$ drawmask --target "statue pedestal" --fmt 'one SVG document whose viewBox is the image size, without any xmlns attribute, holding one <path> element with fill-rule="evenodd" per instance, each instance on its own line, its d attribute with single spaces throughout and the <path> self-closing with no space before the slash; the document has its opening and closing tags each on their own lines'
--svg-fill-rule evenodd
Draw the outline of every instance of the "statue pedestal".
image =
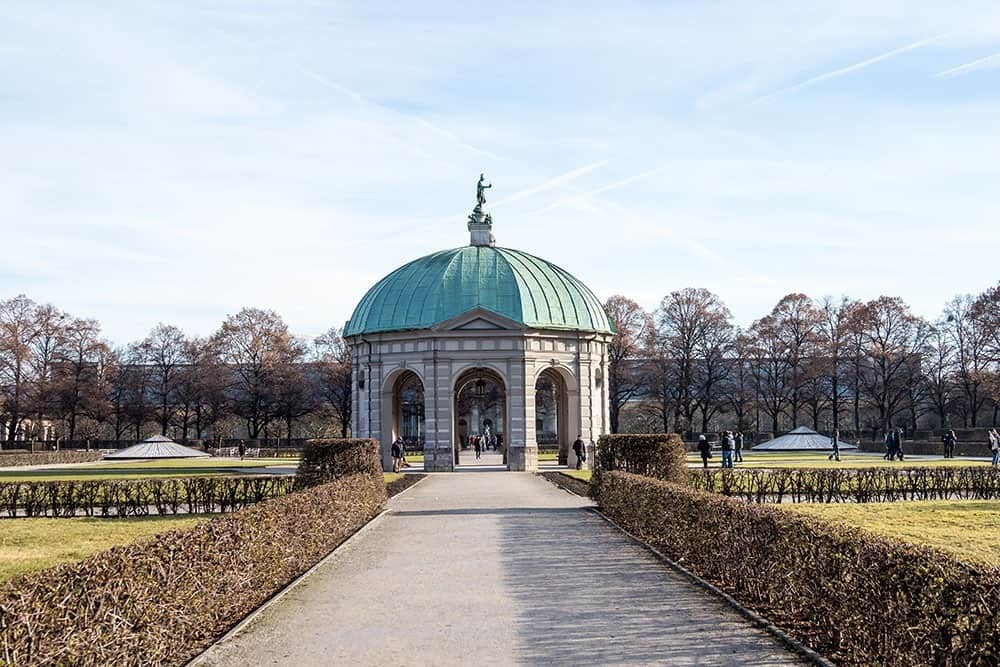
<svg viewBox="0 0 1000 667">
<path fill-rule="evenodd" d="M 490 247 L 495 245 L 495 239 L 492 233 L 492 222 L 490 216 L 484 214 L 480 206 L 477 205 L 473 212 L 469 217 L 468 228 L 470 232 L 470 244 L 474 246 L 485 246 Z"/>
</svg>

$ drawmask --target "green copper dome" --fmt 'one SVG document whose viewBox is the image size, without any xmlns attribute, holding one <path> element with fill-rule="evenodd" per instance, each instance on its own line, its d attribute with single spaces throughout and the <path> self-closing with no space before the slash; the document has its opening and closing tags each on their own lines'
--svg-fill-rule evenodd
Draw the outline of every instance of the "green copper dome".
<svg viewBox="0 0 1000 667">
<path fill-rule="evenodd" d="M 610 333 L 613 329 L 600 302 L 588 288 L 563 269 L 529 254 L 515 250 L 482 245 L 472 245 L 434 253 L 406 264 L 379 281 L 361 300 L 345 328 L 344 335 L 349 336 L 378 332 L 425 329 L 474 309 L 481 308 L 532 328 Z"/>
</svg>

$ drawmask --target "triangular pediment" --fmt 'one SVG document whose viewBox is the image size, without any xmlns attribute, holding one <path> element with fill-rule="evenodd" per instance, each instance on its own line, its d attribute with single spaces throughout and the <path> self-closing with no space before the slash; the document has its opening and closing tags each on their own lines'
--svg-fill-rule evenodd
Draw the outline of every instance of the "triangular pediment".
<svg viewBox="0 0 1000 667">
<path fill-rule="evenodd" d="M 477 330 L 481 331 L 498 330 L 522 330 L 526 328 L 523 324 L 482 308 L 475 308 L 436 325 L 432 329 L 440 331 Z"/>
</svg>

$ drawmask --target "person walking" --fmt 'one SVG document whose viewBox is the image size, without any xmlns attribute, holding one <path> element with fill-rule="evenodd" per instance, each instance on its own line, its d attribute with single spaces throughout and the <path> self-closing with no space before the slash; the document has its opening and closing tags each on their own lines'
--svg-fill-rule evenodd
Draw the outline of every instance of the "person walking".
<svg viewBox="0 0 1000 667">
<path fill-rule="evenodd" d="M 902 433 L 901 429 L 897 428 L 894 431 L 894 447 L 895 453 L 899 461 L 904 461 L 904 455 L 902 445 Z"/>
<path fill-rule="evenodd" d="M 893 443 L 892 433 L 890 430 L 886 430 L 884 437 L 884 442 L 885 452 L 883 456 L 883 460 L 892 460 L 894 456 Z"/>
<path fill-rule="evenodd" d="M 957 437 L 954 430 L 949 429 L 942 437 L 944 456 L 945 459 L 954 458 L 954 449 L 957 441 Z"/>
<path fill-rule="evenodd" d="M 744 445 L 744 437 L 742 432 L 737 431 L 734 436 L 734 458 L 736 462 L 743 462 L 743 457 L 742 453 Z"/>
<path fill-rule="evenodd" d="M 585 445 L 582 439 L 582 434 L 578 434 L 577 438 L 573 444 L 573 449 L 576 456 L 576 469 L 581 470 L 584 462 L 586 461 L 586 450 Z"/>
<path fill-rule="evenodd" d="M 839 429 L 834 429 L 831 438 L 832 453 L 828 456 L 828 460 L 835 460 L 839 462 L 840 460 L 839 433 Z"/>
<path fill-rule="evenodd" d="M 477 437 L 474 441 L 474 447 L 475 457 L 478 461 L 481 457 L 482 451 L 482 444 L 481 439 Z"/>
<path fill-rule="evenodd" d="M 992 455 L 992 466 L 997 467 L 1000 462 L 1000 433 L 994 428 L 989 431 L 990 447 Z"/>
<path fill-rule="evenodd" d="M 244 440 L 240 440 L 237 447 L 239 456 L 242 461 L 245 456 L 247 449 L 246 445 Z"/>
<path fill-rule="evenodd" d="M 705 434 L 700 434 L 698 442 L 698 448 L 703 464 L 703 468 L 708 468 L 708 461 L 711 456 L 711 452 L 710 445 Z"/>
<path fill-rule="evenodd" d="M 722 468 L 733 468 L 733 457 L 734 441 L 731 433 L 727 431 L 722 434 L 721 439 L 722 461 Z"/>
</svg>

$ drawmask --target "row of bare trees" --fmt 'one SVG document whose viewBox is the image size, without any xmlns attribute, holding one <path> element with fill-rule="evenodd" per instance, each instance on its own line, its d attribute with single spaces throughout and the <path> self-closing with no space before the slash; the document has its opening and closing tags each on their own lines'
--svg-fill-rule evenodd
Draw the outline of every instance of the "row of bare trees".
<svg viewBox="0 0 1000 667">
<path fill-rule="evenodd" d="M 726 305 L 709 290 L 689 288 L 669 293 L 652 314 L 627 297 L 614 295 L 604 304 L 617 329 L 609 353 L 609 383 L 612 430 L 619 431 L 626 416 L 632 420 L 627 427 L 685 432 L 733 428 L 775 432 L 806 424 L 817 430 L 850 429 L 857 433 L 899 426 L 915 430 L 921 422 L 938 427 L 996 425 L 1000 408 L 1000 285 L 977 296 L 961 295 L 949 301 L 938 321 L 930 322 L 913 313 L 902 299 L 884 296 L 867 302 L 828 298 L 817 301 L 797 292 L 783 297 L 771 312 L 744 329 L 736 326 Z"/>
<path fill-rule="evenodd" d="M 339 331 L 334 328 L 310 342 L 293 336 L 277 313 L 248 307 L 227 318 L 216 333 L 209 338 L 187 337 L 178 327 L 160 323 L 143 340 L 118 348 L 103 338 L 97 321 L 75 318 L 48 304 L 37 304 L 23 295 L 0 302 L 0 441 L 95 438 L 121 440 L 128 438 L 139 439 L 154 432 L 186 440 L 240 433 L 252 438 L 275 434 L 291 438 L 296 430 L 310 429 L 309 435 L 348 434 L 351 420 L 350 357 Z"/>
</svg>

